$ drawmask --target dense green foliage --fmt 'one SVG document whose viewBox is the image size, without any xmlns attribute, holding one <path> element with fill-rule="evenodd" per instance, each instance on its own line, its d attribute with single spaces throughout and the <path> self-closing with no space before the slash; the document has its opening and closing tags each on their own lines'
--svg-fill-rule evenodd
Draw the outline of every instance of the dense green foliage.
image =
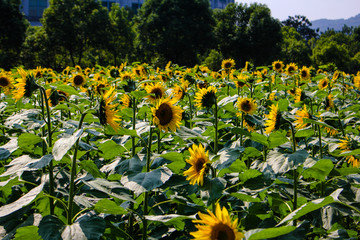
<svg viewBox="0 0 360 240">
<path fill-rule="evenodd" d="M 272 17 L 269 7 L 262 4 L 230 4 L 224 9 L 211 9 L 207 0 L 185 1 L 176 0 L 146 1 L 138 12 L 115 5 L 109 10 L 94 0 L 51 0 L 49 8 L 45 10 L 41 21 L 43 26 L 37 27 L 29 26 L 19 9 L 20 1 L 0 0 L 0 9 L 2 13 L 0 30 L 0 67 L 7 69 L 21 64 L 29 68 L 40 66 L 61 69 L 69 65 L 73 66 L 118 65 L 125 62 L 139 61 L 162 67 L 171 61 L 182 66 L 192 66 L 196 64 L 207 64 L 212 70 L 219 69 L 222 58 L 233 58 L 239 66 L 244 66 L 245 62 L 249 61 L 258 66 L 267 65 L 278 58 L 287 63 L 293 62 L 297 64 L 317 67 L 330 63 L 350 73 L 354 73 L 360 65 L 360 27 L 350 28 L 346 26 L 339 32 L 329 30 L 321 34 L 311 28 L 311 22 L 304 16 L 295 15 L 282 22 Z"/>
</svg>

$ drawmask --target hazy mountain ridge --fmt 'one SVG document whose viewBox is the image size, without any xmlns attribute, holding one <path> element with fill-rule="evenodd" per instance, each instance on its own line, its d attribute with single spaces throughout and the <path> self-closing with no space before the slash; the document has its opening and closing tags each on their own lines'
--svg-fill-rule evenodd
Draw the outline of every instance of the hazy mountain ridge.
<svg viewBox="0 0 360 240">
<path fill-rule="evenodd" d="M 312 28 L 315 29 L 319 28 L 320 30 L 320 32 L 325 32 L 329 27 L 329 29 L 333 29 L 337 31 L 341 31 L 344 25 L 356 27 L 360 25 L 360 14 L 359 14 L 355 16 L 347 19 L 337 19 L 333 20 L 327 19 L 320 19 L 312 21 Z"/>
</svg>

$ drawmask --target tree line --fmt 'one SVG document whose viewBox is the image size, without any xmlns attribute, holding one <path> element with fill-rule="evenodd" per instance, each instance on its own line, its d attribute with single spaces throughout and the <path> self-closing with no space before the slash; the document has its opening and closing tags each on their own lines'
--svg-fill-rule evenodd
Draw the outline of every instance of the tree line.
<svg viewBox="0 0 360 240">
<path fill-rule="evenodd" d="M 140 9 L 135 12 L 115 4 L 109 10 L 96 0 L 51 0 L 49 8 L 45 9 L 41 20 L 42 26 L 31 26 L 20 11 L 20 0 L 0 0 L 1 21 L 0 32 L 0 68 L 8 69 L 20 65 L 30 68 L 38 66 L 62 69 L 67 66 L 119 65 L 123 62 L 141 61 L 156 66 L 164 66 L 170 61 L 179 65 L 192 67 L 197 64 L 206 64 L 213 70 L 219 70 L 222 59 L 233 58 L 240 68 L 248 61 L 258 66 L 271 64 L 272 61 L 279 59 L 288 63 L 293 62 L 299 65 L 317 67 L 329 63 L 349 73 L 353 73 L 360 69 L 360 27 L 352 28 L 345 26 L 342 31 L 328 30 L 322 34 L 311 28 L 311 22 L 304 16 L 293 16 L 282 22 L 272 17 L 270 10 L 266 5 L 255 3 L 249 5 L 233 3 L 222 9 L 211 10 L 209 0 L 146 0 Z"/>
</svg>

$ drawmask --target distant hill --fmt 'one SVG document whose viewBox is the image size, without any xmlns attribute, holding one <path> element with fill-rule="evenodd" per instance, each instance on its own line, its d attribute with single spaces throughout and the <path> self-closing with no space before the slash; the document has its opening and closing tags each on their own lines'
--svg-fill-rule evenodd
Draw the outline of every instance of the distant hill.
<svg viewBox="0 0 360 240">
<path fill-rule="evenodd" d="M 329 27 L 329 29 L 333 29 L 336 31 L 341 31 L 343 26 L 346 25 L 350 27 L 352 26 L 355 27 L 360 26 L 360 14 L 357 15 L 348 19 L 338 19 L 334 20 L 324 19 L 315 20 L 311 22 L 312 24 L 311 28 L 315 29 L 319 28 L 320 30 L 320 32 L 325 32 Z"/>
</svg>

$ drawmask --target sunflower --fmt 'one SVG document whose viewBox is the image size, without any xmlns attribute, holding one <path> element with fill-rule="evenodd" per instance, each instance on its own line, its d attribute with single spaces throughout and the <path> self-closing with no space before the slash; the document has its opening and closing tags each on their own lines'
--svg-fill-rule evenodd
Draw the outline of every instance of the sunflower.
<svg viewBox="0 0 360 240">
<path fill-rule="evenodd" d="M 157 100 L 163 98 L 165 95 L 165 87 L 162 83 L 158 82 L 154 83 L 151 83 L 146 85 L 145 88 L 146 92 L 153 95 L 151 95 L 147 96 L 148 100 L 152 103 L 153 103 Z"/>
<path fill-rule="evenodd" d="M 240 98 L 239 96 L 237 103 L 237 107 L 241 112 L 249 114 L 253 114 L 256 111 L 257 105 L 254 101 L 253 99 L 249 98 Z"/>
<path fill-rule="evenodd" d="M 118 68 L 114 66 L 111 66 L 108 70 L 108 75 L 111 77 L 115 79 L 119 77 L 120 76 L 120 72 Z"/>
<path fill-rule="evenodd" d="M 359 90 L 360 88 L 360 75 L 358 75 L 354 77 L 354 86 L 358 88 Z"/>
<path fill-rule="evenodd" d="M 209 85 L 207 81 L 205 80 L 200 80 L 198 81 L 197 82 L 197 88 L 202 89 L 206 89 L 208 86 Z"/>
<path fill-rule="evenodd" d="M 50 107 L 55 106 L 61 101 L 65 100 L 66 94 L 65 96 L 63 91 L 56 90 L 48 89 L 44 92 L 46 92 L 46 97 L 48 101 L 48 103 Z"/>
<path fill-rule="evenodd" d="M 196 104 L 194 104 L 200 108 L 209 108 L 216 104 L 216 94 L 217 90 L 214 86 L 210 86 L 207 88 L 203 88 L 198 91 L 195 96 L 195 100 Z"/>
<path fill-rule="evenodd" d="M 140 77 L 148 74 L 147 73 L 147 72 L 144 66 L 140 65 L 137 66 L 133 68 L 133 72 L 135 76 Z"/>
<path fill-rule="evenodd" d="M 116 97 L 116 93 L 114 91 L 115 87 L 111 87 L 110 89 L 103 94 L 101 99 L 100 102 L 100 106 L 98 110 L 98 116 L 101 124 L 105 126 L 106 124 L 110 125 L 116 132 L 120 127 L 120 126 L 118 122 L 119 121 L 121 120 L 117 113 L 119 112 L 114 108 L 116 108 L 118 104 L 112 104 Z"/>
<path fill-rule="evenodd" d="M 243 126 L 245 129 L 246 127 L 248 131 L 251 132 L 255 132 L 255 129 L 256 125 L 252 122 L 245 118 L 244 117 Z"/>
<path fill-rule="evenodd" d="M 321 90 L 326 89 L 328 87 L 329 83 L 328 79 L 326 78 L 324 78 L 320 80 L 318 84 L 318 88 Z"/>
<path fill-rule="evenodd" d="M 153 122 L 158 126 L 160 130 L 164 130 L 166 132 L 168 131 L 168 127 L 169 129 L 175 132 L 177 127 L 179 127 L 182 119 L 182 114 L 183 110 L 179 107 L 174 105 L 174 100 L 170 100 L 169 98 L 165 99 L 162 99 L 158 100 L 155 107 L 151 108 L 151 110 L 153 114 Z"/>
<path fill-rule="evenodd" d="M 280 127 L 281 121 L 281 117 L 282 119 L 281 113 L 279 110 L 278 103 L 277 105 L 273 104 L 270 108 L 271 110 L 269 114 L 268 114 L 264 116 L 268 119 L 265 121 L 265 125 L 267 126 L 265 129 L 267 134 L 269 134 L 274 130 L 278 130 Z"/>
<path fill-rule="evenodd" d="M 218 240 L 222 239 L 231 240 L 239 240 L 245 237 L 242 233 L 237 231 L 238 223 L 238 219 L 232 220 L 229 215 L 228 210 L 224 207 L 221 209 L 219 202 L 216 206 L 215 214 L 208 210 L 208 214 L 198 213 L 200 220 L 193 220 L 194 223 L 200 223 L 194 226 L 198 229 L 196 232 L 189 233 L 196 239 L 201 240 Z"/>
<path fill-rule="evenodd" d="M 39 66 L 37 67 L 35 67 L 37 68 L 33 70 L 33 74 L 35 78 L 42 78 L 43 76 L 44 69 L 45 70 L 47 69 L 42 68 Z"/>
<path fill-rule="evenodd" d="M 295 127 L 298 129 L 302 129 L 304 128 L 309 124 L 305 123 L 304 122 L 304 118 L 311 118 L 310 114 L 308 112 L 305 103 L 302 110 L 298 110 L 297 109 L 295 118 L 298 119 L 295 122 Z"/>
<path fill-rule="evenodd" d="M 13 80 L 10 74 L 2 73 L 0 73 L 0 88 L 1 90 L 2 88 L 7 96 L 10 92 L 10 89 L 13 88 Z"/>
<path fill-rule="evenodd" d="M 35 79 L 32 73 L 31 72 L 29 73 L 24 70 L 25 69 L 20 68 L 19 67 L 18 72 L 21 76 L 21 78 L 17 79 L 16 78 L 17 82 L 14 86 L 15 86 L 15 89 L 13 93 L 13 96 L 16 101 L 20 100 L 23 97 L 31 97 L 33 92 L 40 87 L 36 84 Z"/>
<path fill-rule="evenodd" d="M 299 76 L 300 74 L 300 79 L 306 81 L 308 81 L 310 78 L 310 69 L 304 66 L 303 66 L 301 70 L 300 69 L 300 73 Z"/>
<path fill-rule="evenodd" d="M 222 61 L 221 67 L 226 70 L 229 70 L 235 67 L 235 61 L 232 59 L 226 59 Z"/>
<path fill-rule="evenodd" d="M 79 73 L 78 74 L 74 74 L 72 78 L 71 79 L 73 86 L 77 87 L 81 87 L 84 86 L 84 85 L 86 81 L 86 80 L 83 74 Z"/>
<path fill-rule="evenodd" d="M 191 166 L 188 170 L 184 171 L 184 175 L 188 177 L 185 179 L 190 181 L 190 184 L 195 185 L 196 183 L 202 187 L 203 183 L 204 176 L 208 170 L 208 168 L 207 164 L 210 164 L 209 155 L 208 151 L 205 152 L 205 149 L 202 144 L 198 146 L 194 144 L 193 143 L 192 148 L 189 148 L 190 156 L 191 157 L 185 161 L 191 165 Z"/>
<path fill-rule="evenodd" d="M 103 95 L 108 87 L 110 86 L 106 78 L 103 77 L 97 73 L 97 74 L 94 75 L 94 81 L 93 88 L 96 94 Z"/>
<path fill-rule="evenodd" d="M 339 148 L 343 150 L 342 153 L 354 150 L 358 148 L 358 144 L 355 140 L 351 140 L 347 137 L 344 138 L 346 139 L 340 139 L 341 143 L 339 143 Z M 360 165 L 360 160 L 356 157 L 353 155 L 349 155 L 351 156 L 346 156 L 346 158 L 348 161 L 349 164 L 350 162 L 353 166 L 354 167 L 359 167 Z"/>
<path fill-rule="evenodd" d="M 278 60 L 279 61 L 274 61 L 272 64 L 273 70 L 280 73 L 282 72 L 284 66 L 283 62 Z"/>
<path fill-rule="evenodd" d="M 340 71 L 335 71 L 333 75 L 332 80 L 335 81 L 339 78 L 340 74 Z"/>
<path fill-rule="evenodd" d="M 121 109 L 129 108 L 132 107 L 132 101 L 129 95 L 127 94 L 123 94 L 120 98 Z"/>
<path fill-rule="evenodd" d="M 304 92 L 299 88 L 297 88 L 295 89 L 295 93 L 294 97 L 295 95 L 295 99 L 294 101 L 295 103 L 300 102 L 305 100 L 306 96 Z"/>
<path fill-rule="evenodd" d="M 334 105 L 333 98 L 332 94 L 329 94 L 325 99 L 325 106 L 327 111 L 328 111 L 332 108 L 334 108 Z"/>
<path fill-rule="evenodd" d="M 184 89 L 180 86 L 177 84 L 176 84 L 173 89 L 172 91 L 174 95 L 174 97 L 177 101 L 182 99 L 184 95 Z"/>
<path fill-rule="evenodd" d="M 295 63 L 291 63 L 286 66 L 286 71 L 287 75 L 291 76 L 295 74 L 295 73 L 298 69 L 297 65 Z"/>
</svg>

